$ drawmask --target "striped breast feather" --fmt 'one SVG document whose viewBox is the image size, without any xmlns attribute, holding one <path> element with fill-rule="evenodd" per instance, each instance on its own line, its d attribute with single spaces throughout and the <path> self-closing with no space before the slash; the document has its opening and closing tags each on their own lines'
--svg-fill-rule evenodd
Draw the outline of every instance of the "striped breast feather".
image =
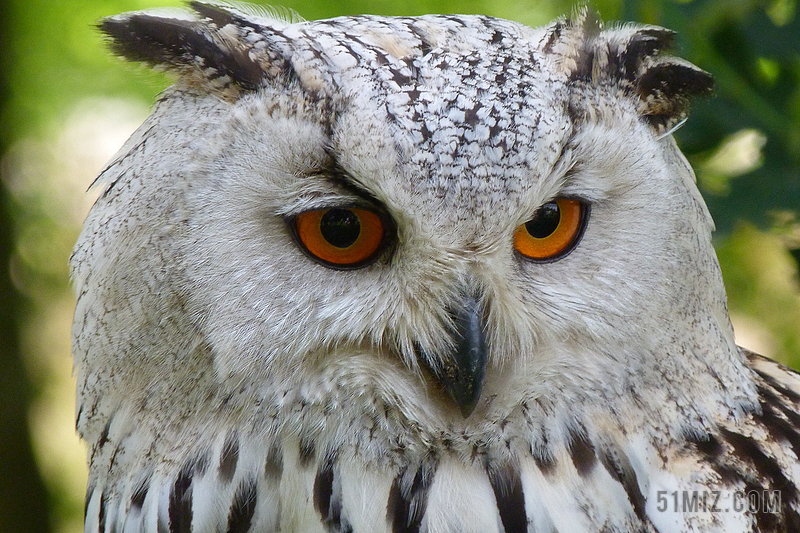
<svg viewBox="0 0 800 533">
<path fill-rule="evenodd" d="M 597 531 L 615 532 L 655 531 L 647 516 L 636 470 L 626 454 L 596 449 L 586 436 L 579 436 L 567 447 L 546 460 L 529 456 L 512 462 L 492 463 L 481 457 L 467 459 L 453 454 L 433 453 L 401 465 L 365 464 L 356 454 L 325 451 L 320 442 L 284 440 L 278 447 L 232 431 L 220 437 L 216 443 L 168 471 L 140 471 L 109 486 L 96 479 L 90 480 L 86 511 L 86 532 L 198 532 L 202 531 L 311 533 L 320 532 L 364 532 L 491 533 Z"/>
<path fill-rule="evenodd" d="M 589 426 L 572 431 L 562 446 L 551 445 L 546 455 L 520 451 L 495 460 L 491 448 L 469 458 L 444 449 L 432 449 L 422 456 L 395 455 L 385 464 L 365 461 L 355 449 L 334 448 L 323 438 L 281 438 L 232 429 L 215 435 L 211 442 L 199 442 L 179 461 L 132 464 L 125 473 L 112 471 L 126 456 L 121 450 L 134 444 L 108 436 L 117 448 L 109 453 L 109 474 L 95 466 L 86 499 L 86 532 L 199 532 L 203 531 L 311 533 L 336 532 L 507 533 L 602 532 L 800 532 L 800 413 L 800 378 L 795 372 L 750 352 L 744 352 L 758 389 L 760 404 L 737 418 L 727 417 L 704 432 L 673 436 L 669 442 L 629 430 L 603 434 Z"/>
<path fill-rule="evenodd" d="M 758 406 L 741 420 L 733 420 L 719 428 L 717 432 L 696 443 L 698 451 L 726 485 L 733 488 L 735 496 L 744 494 L 751 498 L 754 512 L 748 514 L 757 532 L 789 531 L 800 531 L 800 427 L 800 374 L 793 370 L 770 359 L 740 348 L 742 354 L 753 373 L 758 393 Z"/>
<path fill-rule="evenodd" d="M 587 441 L 577 442 L 547 460 L 528 457 L 500 466 L 448 456 L 432 456 L 401 468 L 366 465 L 353 457 L 317 456 L 308 444 L 286 441 L 280 450 L 259 454 L 259 446 L 231 448 L 215 457 L 208 455 L 189 461 L 176 471 L 141 475 L 135 483 L 110 487 L 91 483 L 87 498 L 86 532 L 198 532 L 202 531 L 315 533 L 338 532 L 516 533 L 521 532 L 673 532 L 694 531 L 757 532 L 799 531 L 794 483 L 780 470 L 782 460 L 760 442 L 745 443 L 753 438 L 740 427 L 738 435 L 729 430 L 695 443 L 695 449 L 666 452 L 635 440 L 625 449 L 595 447 Z M 732 513 L 730 494 L 776 488 L 783 494 L 776 510 Z M 719 512 L 711 508 L 687 508 L 686 495 L 698 494 L 699 506 L 719 492 Z M 679 476 L 691 468 L 695 469 L 693 478 Z"/>
</svg>

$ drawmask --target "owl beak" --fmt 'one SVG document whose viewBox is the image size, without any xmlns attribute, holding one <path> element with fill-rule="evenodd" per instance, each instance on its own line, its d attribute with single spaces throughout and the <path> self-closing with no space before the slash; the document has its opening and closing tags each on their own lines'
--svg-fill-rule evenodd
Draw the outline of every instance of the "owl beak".
<svg viewBox="0 0 800 533">
<path fill-rule="evenodd" d="M 463 417 L 467 418 L 474 410 L 480 397 L 487 363 L 487 346 L 483 323 L 483 309 L 477 296 L 471 291 L 465 291 L 457 305 L 449 310 L 455 328 L 451 332 L 454 348 L 448 357 L 444 357 L 440 368 L 432 369 L 445 390 L 458 406 Z"/>
</svg>

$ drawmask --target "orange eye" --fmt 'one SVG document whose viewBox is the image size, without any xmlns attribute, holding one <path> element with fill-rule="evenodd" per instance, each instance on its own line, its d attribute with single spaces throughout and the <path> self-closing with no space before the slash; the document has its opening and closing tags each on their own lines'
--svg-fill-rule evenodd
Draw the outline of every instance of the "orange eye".
<svg viewBox="0 0 800 533">
<path fill-rule="evenodd" d="M 363 266 L 376 256 L 384 240 L 385 230 L 383 222 L 378 215 L 365 209 L 351 207 L 323 209 L 305 212 L 295 218 L 294 225 L 297 237 L 310 255 L 329 266 L 342 269 L 357 268 Z"/>
<path fill-rule="evenodd" d="M 580 239 L 588 216 L 588 206 L 577 200 L 560 198 L 545 204 L 539 208 L 531 220 L 517 228 L 514 237 L 514 247 L 522 256 L 535 261 L 545 261 L 562 257 L 571 251 Z"/>
</svg>

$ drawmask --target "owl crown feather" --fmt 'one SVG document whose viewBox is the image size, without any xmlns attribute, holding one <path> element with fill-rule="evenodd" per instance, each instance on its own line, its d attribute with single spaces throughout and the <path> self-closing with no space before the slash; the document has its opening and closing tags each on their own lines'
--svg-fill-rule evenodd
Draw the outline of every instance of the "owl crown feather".
<svg viewBox="0 0 800 533">
<path fill-rule="evenodd" d="M 242 92 L 252 91 L 276 78 L 292 79 L 296 78 L 291 61 L 291 53 L 280 33 L 280 22 L 274 19 L 269 26 L 262 25 L 226 4 L 191 1 L 190 5 L 196 16 L 178 18 L 155 12 L 134 12 L 104 19 L 98 26 L 110 39 L 112 50 L 129 60 L 145 62 L 155 67 L 175 70 L 183 77 L 235 97 Z M 617 85 L 638 101 L 637 108 L 641 117 L 658 131 L 667 131 L 685 118 L 691 98 L 710 93 L 714 85 L 711 75 L 688 62 L 662 53 L 673 45 L 675 32 L 658 26 L 628 25 L 606 30 L 593 11 L 584 8 L 571 18 L 559 20 L 547 28 L 542 50 L 552 56 L 562 72 L 573 84 Z M 423 40 L 418 52 L 423 56 L 432 46 Z M 488 41 L 485 46 L 499 45 Z"/>
</svg>

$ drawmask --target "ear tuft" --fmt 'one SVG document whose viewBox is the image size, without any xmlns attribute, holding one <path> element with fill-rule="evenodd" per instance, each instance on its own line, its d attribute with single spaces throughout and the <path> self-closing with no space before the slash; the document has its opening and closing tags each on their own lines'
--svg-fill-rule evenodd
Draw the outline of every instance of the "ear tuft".
<svg viewBox="0 0 800 533">
<path fill-rule="evenodd" d="M 244 16 L 221 4 L 209 4 L 195 1 L 190 4 L 195 12 L 176 10 L 155 10 L 128 13 L 103 19 L 98 28 L 108 37 L 113 51 L 129 60 L 144 62 L 154 67 L 175 71 L 186 81 L 204 86 L 211 90 L 240 92 L 255 90 L 267 81 L 287 71 L 291 67 L 279 42 L 269 42 L 271 28 L 248 22 Z M 276 25 L 284 24 L 276 20 Z"/>
<path fill-rule="evenodd" d="M 660 132 L 668 131 L 685 118 L 692 98 L 710 93 L 714 87 L 711 75 L 683 59 L 661 54 L 674 44 L 675 32 L 655 26 L 627 25 L 604 30 L 591 10 L 583 8 L 572 20 L 564 20 L 554 23 L 548 31 L 549 41 L 543 50 L 554 55 L 554 62 L 571 82 L 601 86 L 615 85 L 637 100 L 637 108 L 643 120 Z"/>
<path fill-rule="evenodd" d="M 689 63 L 676 58 L 670 58 L 665 61 L 655 63 L 643 71 L 637 80 L 637 88 L 640 99 L 640 111 L 643 118 L 659 130 L 667 130 L 686 116 L 691 98 L 711 93 L 713 89 L 713 79 L 708 73 Z"/>
</svg>

